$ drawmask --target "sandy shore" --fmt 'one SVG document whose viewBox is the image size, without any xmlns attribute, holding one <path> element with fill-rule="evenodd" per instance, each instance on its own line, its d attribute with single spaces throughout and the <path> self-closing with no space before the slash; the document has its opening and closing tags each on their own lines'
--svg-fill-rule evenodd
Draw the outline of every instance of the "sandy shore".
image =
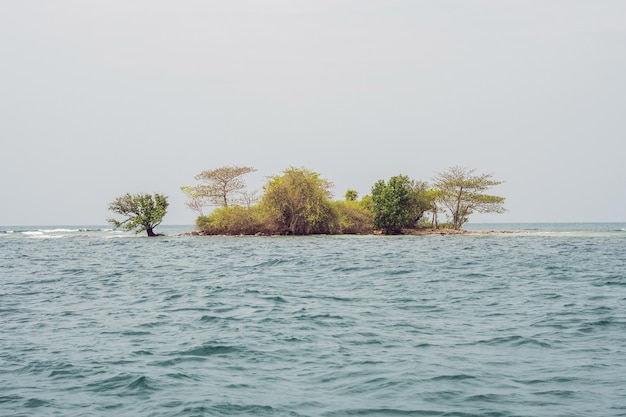
<svg viewBox="0 0 626 417">
<path fill-rule="evenodd" d="M 515 231 L 498 231 L 494 230 L 490 231 L 473 231 L 449 229 L 444 229 L 426 228 L 424 229 L 408 229 L 403 231 L 403 235 L 491 235 L 510 234 L 519 233 Z"/>
</svg>

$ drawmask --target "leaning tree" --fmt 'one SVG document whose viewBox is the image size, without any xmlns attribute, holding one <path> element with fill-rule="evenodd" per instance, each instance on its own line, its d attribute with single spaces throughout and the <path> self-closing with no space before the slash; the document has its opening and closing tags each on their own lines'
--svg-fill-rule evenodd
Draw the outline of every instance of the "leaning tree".
<svg viewBox="0 0 626 417">
<path fill-rule="evenodd" d="M 436 190 L 436 201 L 445 207 L 449 212 L 455 230 L 459 230 L 468 221 L 471 214 L 475 212 L 480 213 L 501 213 L 505 211 L 503 206 L 505 198 L 499 196 L 484 194 L 490 187 L 498 185 L 503 182 L 494 180 L 492 174 L 474 174 L 476 170 L 458 166 L 454 166 L 438 174 L 434 180 L 434 186 Z"/>
<path fill-rule="evenodd" d="M 167 211 L 168 204 L 166 196 L 156 193 L 154 195 L 148 194 L 130 194 L 128 193 L 115 199 L 109 206 L 109 210 L 126 217 L 126 219 L 121 221 L 109 217 L 106 221 L 110 223 L 116 228 L 122 228 L 128 231 L 135 230 L 135 233 L 146 231 L 148 236 L 158 236 L 153 229 L 160 224 Z"/>
</svg>

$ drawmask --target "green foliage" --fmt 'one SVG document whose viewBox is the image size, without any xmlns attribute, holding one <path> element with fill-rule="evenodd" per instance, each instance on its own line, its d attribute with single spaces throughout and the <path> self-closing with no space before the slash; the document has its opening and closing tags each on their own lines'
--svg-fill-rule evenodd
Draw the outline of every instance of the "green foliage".
<svg viewBox="0 0 626 417">
<path fill-rule="evenodd" d="M 358 196 L 358 192 L 355 190 L 350 189 L 346 191 L 345 196 L 345 200 L 348 201 L 357 201 Z"/>
<path fill-rule="evenodd" d="M 368 234 L 373 232 L 374 227 L 372 211 L 361 202 L 353 201 L 338 201 L 333 203 L 338 219 L 339 233 L 346 234 Z"/>
<path fill-rule="evenodd" d="M 305 168 L 298 168 L 290 167 L 284 171 L 282 176 L 272 176 L 264 188 L 265 192 L 260 203 L 274 229 L 283 234 L 303 235 L 332 233 L 338 229 L 338 220 L 337 215 L 330 201 L 331 194 L 330 189 L 333 184 L 324 179 L 320 178 L 320 174 Z"/>
<path fill-rule="evenodd" d="M 195 187 L 180 187 L 190 200 L 186 204 L 201 213 L 196 226 L 205 234 L 249 235 L 254 234 L 364 234 L 379 230 L 386 234 L 401 233 L 411 228 L 440 228 L 438 214 L 445 209 L 450 210 L 452 223 L 443 226 L 459 229 L 472 212 L 501 212 L 504 198 L 485 194 L 484 189 L 501 182 L 492 180 L 490 175 L 474 176 L 472 170 L 454 167 L 439 175 L 433 188 L 423 181 L 415 181 L 404 175 L 393 176 L 386 182 L 382 180 L 375 183 L 370 194 L 358 201 L 358 192 L 350 189 L 346 191 L 344 201 L 330 202 L 332 183 L 320 177 L 319 173 L 303 168 L 290 167 L 280 175 L 270 177 L 263 189 L 263 195 L 258 199 L 255 193 L 246 193 L 241 176 L 255 169 L 247 167 L 224 167 L 210 171 L 206 171 L 195 177 L 209 184 Z M 207 202 L 222 205 L 208 216 L 202 215 L 202 208 Z"/>
<path fill-rule="evenodd" d="M 434 221 L 432 217 L 428 216 L 423 216 L 418 222 L 417 229 L 453 229 L 453 223 L 441 223 Z"/>
<path fill-rule="evenodd" d="M 409 211 L 412 218 L 412 225 L 416 225 L 423 216 L 425 212 L 433 209 L 434 205 L 434 197 L 426 182 L 420 181 L 408 181 L 412 191 L 410 207 Z"/>
<path fill-rule="evenodd" d="M 492 179 L 492 174 L 488 174 L 474 175 L 475 169 L 470 169 L 458 166 L 453 166 L 446 171 L 439 173 L 435 179 L 435 186 L 437 190 L 436 201 L 448 210 L 453 224 L 453 228 L 457 230 L 461 228 L 469 219 L 470 215 L 475 212 L 482 213 L 501 213 L 505 211 L 503 205 L 505 200 L 503 197 L 484 194 L 484 192 L 491 187 L 503 183 Z"/>
<path fill-rule="evenodd" d="M 363 208 L 369 211 L 372 215 L 373 217 L 374 208 L 374 204 L 371 195 L 367 195 L 363 197 L 359 203 Z"/>
<path fill-rule="evenodd" d="M 432 188 L 428 188 L 425 192 L 423 197 L 428 207 L 425 211 L 429 211 L 432 215 L 432 217 L 428 219 L 421 217 L 418 223 L 418 227 L 428 227 L 439 228 L 440 224 L 438 218 L 438 207 L 437 203 L 440 193 L 438 189 Z M 425 226 L 426 223 L 429 226 Z"/>
<path fill-rule="evenodd" d="M 414 228 L 425 213 L 433 208 L 433 198 L 429 191 L 427 182 L 415 181 L 404 175 L 391 177 L 388 182 L 380 180 L 373 186 L 371 198 L 363 203 L 369 206 L 374 216 L 374 226 L 386 234 L 398 234 L 405 228 Z"/>
<path fill-rule="evenodd" d="M 270 233 L 272 232 L 266 225 L 263 219 L 264 215 L 262 211 L 259 207 L 254 207 L 231 206 L 227 207 L 221 207 L 215 210 L 209 216 L 199 216 L 196 221 L 197 228 L 207 235 L 253 235 L 259 233 Z"/>
<path fill-rule="evenodd" d="M 402 228 L 412 225 L 414 221 L 412 206 L 413 196 L 412 182 L 407 176 L 399 175 L 390 178 L 387 183 L 383 180 L 377 181 L 372 188 L 371 195 L 373 204 L 374 226 L 386 234 L 396 234 L 401 232 Z"/>
<path fill-rule="evenodd" d="M 112 218 L 106 220 L 116 228 L 122 228 L 128 231 L 133 230 L 137 233 L 146 231 L 149 236 L 155 236 L 153 229 L 160 224 L 167 211 L 168 204 L 166 196 L 159 194 L 136 194 L 132 195 L 128 193 L 115 199 L 109 206 L 109 210 L 126 217 L 122 222 Z"/>
</svg>

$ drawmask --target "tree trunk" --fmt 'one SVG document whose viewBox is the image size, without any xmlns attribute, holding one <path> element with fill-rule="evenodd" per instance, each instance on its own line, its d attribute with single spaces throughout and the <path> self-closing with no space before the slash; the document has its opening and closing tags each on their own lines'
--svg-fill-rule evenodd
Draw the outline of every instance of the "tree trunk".
<svg viewBox="0 0 626 417">
<path fill-rule="evenodd" d="M 151 237 L 158 236 L 153 232 L 153 228 L 151 227 L 147 227 L 146 230 L 148 236 Z"/>
<path fill-rule="evenodd" d="M 460 210 L 462 194 L 463 194 L 463 186 L 461 186 L 458 193 L 455 212 L 454 211 L 453 218 L 454 228 L 455 230 L 459 230 L 461 225 L 461 220 L 460 222 L 461 215 Z"/>
</svg>

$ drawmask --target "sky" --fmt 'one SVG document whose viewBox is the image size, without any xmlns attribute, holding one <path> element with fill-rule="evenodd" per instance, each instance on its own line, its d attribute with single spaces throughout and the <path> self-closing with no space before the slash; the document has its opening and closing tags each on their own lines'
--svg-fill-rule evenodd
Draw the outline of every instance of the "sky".
<svg viewBox="0 0 626 417">
<path fill-rule="evenodd" d="M 307 167 L 333 183 L 335 199 L 341 199 L 348 188 L 367 195 L 376 181 L 400 174 L 426 182 L 453 165 L 465 166 L 505 182 L 490 191 L 506 198 L 507 213 L 471 216 L 472 222 L 626 222 L 626 0 L 266 0 L 92 0 L 0 0 L 0 225 L 105 225 L 110 201 L 126 193 L 157 192 L 169 196 L 170 206 L 163 224 L 194 224 L 196 213 L 186 207 L 180 185 L 196 185 L 195 174 L 226 165 L 253 166 L 257 171 L 245 177 L 250 190 L 261 190 L 267 179 L 290 167 Z"/>
</svg>

